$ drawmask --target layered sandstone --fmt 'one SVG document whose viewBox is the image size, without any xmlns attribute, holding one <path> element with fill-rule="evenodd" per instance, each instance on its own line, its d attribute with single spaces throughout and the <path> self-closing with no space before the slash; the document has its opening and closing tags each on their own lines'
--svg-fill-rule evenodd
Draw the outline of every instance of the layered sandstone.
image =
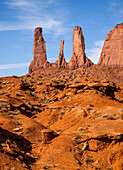
<svg viewBox="0 0 123 170">
<path fill-rule="evenodd" d="M 46 48 L 44 39 L 42 33 L 42 28 L 38 27 L 37 29 L 36 27 L 34 34 L 34 38 L 33 51 L 34 59 L 31 63 L 29 67 L 29 73 L 33 73 L 31 72 L 41 69 L 39 68 L 43 68 L 47 66 L 48 65 L 46 53 Z"/>
<path fill-rule="evenodd" d="M 91 66 L 93 64 L 86 56 L 85 51 L 85 47 L 84 36 L 83 36 L 81 27 L 76 26 L 73 31 L 73 54 L 68 64 L 69 68 L 72 69 L 78 68 L 84 66 L 84 65 L 89 66 Z"/>
<path fill-rule="evenodd" d="M 105 41 L 104 44 L 101 54 L 98 64 L 102 65 L 106 65 L 110 66 L 115 65 L 119 66 L 123 66 L 123 23 L 116 25 L 115 28 L 108 33 Z"/>
</svg>

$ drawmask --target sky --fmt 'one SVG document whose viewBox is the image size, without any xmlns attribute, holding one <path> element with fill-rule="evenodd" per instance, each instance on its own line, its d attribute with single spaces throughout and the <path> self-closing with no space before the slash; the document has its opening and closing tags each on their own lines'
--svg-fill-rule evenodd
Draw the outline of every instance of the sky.
<svg viewBox="0 0 123 170">
<path fill-rule="evenodd" d="M 46 42 L 46 46 L 47 58 L 49 62 L 55 62 L 58 58 L 60 42 L 61 40 L 65 40 L 64 51 L 64 57 L 68 63 L 72 55 L 72 48 L 73 28 L 76 26 L 81 26 L 83 34 L 85 38 L 85 51 L 88 58 L 92 60 L 95 64 L 98 62 L 102 47 L 105 39 L 108 32 L 114 28 L 116 24 L 120 24 L 123 20 L 123 0 L 0 0 L 0 77 L 15 75 L 19 76 L 24 75 L 28 73 L 28 69 L 29 63 L 33 60 L 33 56 L 32 51 L 33 51 L 34 29 L 37 27 L 43 27 L 43 37 Z"/>
</svg>

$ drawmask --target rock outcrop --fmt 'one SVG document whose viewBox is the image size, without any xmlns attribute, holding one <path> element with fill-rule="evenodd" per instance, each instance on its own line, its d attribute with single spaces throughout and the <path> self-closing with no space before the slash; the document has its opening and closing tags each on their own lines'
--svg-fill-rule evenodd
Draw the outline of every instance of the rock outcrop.
<svg viewBox="0 0 123 170">
<path fill-rule="evenodd" d="M 72 69 L 78 68 L 84 66 L 82 65 L 91 66 L 93 63 L 86 57 L 85 52 L 85 47 L 84 36 L 83 36 L 81 27 L 76 26 L 73 31 L 73 54 L 68 64 L 69 68 Z"/>
<path fill-rule="evenodd" d="M 39 68 L 43 68 L 47 66 L 48 65 L 46 53 L 46 48 L 44 39 L 42 33 L 42 28 L 38 27 L 37 29 L 36 27 L 34 34 L 34 38 L 33 51 L 34 59 L 31 63 L 29 67 L 29 73 L 33 73 L 31 72 L 41 69 Z"/>
<path fill-rule="evenodd" d="M 40 72 L 39 71 L 40 69 L 47 68 L 52 69 L 50 68 L 57 69 L 74 69 L 79 68 L 83 66 L 87 66 L 88 67 L 92 65 L 93 63 L 86 57 L 85 53 L 85 49 L 84 36 L 82 35 L 82 31 L 81 27 L 76 26 L 74 29 L 73 36 L 73 54 L 68 64 L 67 61 L 66 63 L 64 56 L 64 40 L 61 40 L 61 42 L 59 50 L 60 50 L 58 60 L 54 63 L 50 63 L 47 61 L 46 48 L 44 39 L 42 33 L 42 28 L 39 27 L 35 29 L 34 35 L 34 39 L 33 52 L 34 58 L 29 67 L 29 73 L 34 75 L 35 74 L 37 75 L 36 71 Z"/>
<path fill-rule="evenodd" d="M 105 41 L 104 44 L 101 54 L 98 64 L 102 65 L 106 65 L 110 66 L 115 65 L 119 66 L 123 66 L 123 23 L 116 25 L 115 28 L 108 33 Z"/>
<path fill-rule="evenodd" d="M 67 64 L 66 60 L 65 62 L 64 53 L 64 40 L 61 40 L 61 42 L 59 50 L 60 50 L 58 60 L 56 61 L 58 68 L 66 68 Z"/>
</svg>

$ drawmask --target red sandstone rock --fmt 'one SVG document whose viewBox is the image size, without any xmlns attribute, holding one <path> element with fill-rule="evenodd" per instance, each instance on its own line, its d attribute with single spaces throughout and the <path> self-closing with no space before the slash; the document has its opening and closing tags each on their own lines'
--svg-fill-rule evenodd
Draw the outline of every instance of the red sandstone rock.
<svg viewBox="0 0 123 170">
<path fill-rule="evenodd" d="M 29 67 L 29 73 L 32 73 L 34 71 L 38 70 L 38 69 L 46 67 L 48 65 L 46 53 L 46 48 L 44 39 L 42 33 L 42 28 L 39 27 L 35 29 L 34 36 L 34 40 L 33 51 L 34 59 L 31 63 Z"/>
<path fill-rule="evenodd" d="M 64 40 L 61 40 L 59 57 L 57 61 L 54 63 L 50 63 L 47 61 L 46 50 L 45 42 L 42 33 L 42 28 L 39 27 L 35 29 L 34 37 L 34 41 L 33 52 L 34 58 L 29 67 L 29 73 L 34 75 L 35 74 L 39 74 L 40 70 L 44 68 L 49 68 L 50 71 L 52 69 L 50 68 L 57 69 L 75 69 L 85 65 L 86 66 L 91 66 L 93 63 L 86 57 L 85 53 L 85 49 L 84 36 L 82 35 L 82 31 L 81 27 L 76 27 L 74 28 L 73 39 L 73 54 L 69 63 L 66 62 L 64 56 L 64 51 L 63 53 L 64 47 Z M 38 72 L 38 73 L 35 72 L 39 71 Z"/>
<path fill-rule="evenodd" d="M 64 47 L 64 40 L 61 40 L 60 48 L 59 49 L 60 51 L 58 60 L 56 62 L 58 66 L 58 68 L 64 68 L 68 65 L 67 64 L 64 57 L 64 51 L 63 53 Z"/>
<path fill-rule="evenodd" d="M 44 129 L 40 132 L 42 132 L 42 143 L 44 144 L 49 143 L 47 142 L 51 140 L 55 137 L 54 136 L 53 132 L 54 133 L 52 130 L 48 129 Z"/>
<path fill-rule="evenodd" d="M 107 65 L 109 66 L 114 65 L 123 66 L 123 23 L 116 25 L 115 28 L 108 33 L 105 41 L 104 44 L 101 54 L 98 64 L 103 65 Z"/>
<path fill-rule="evenodd" d="M 74 29 L 73 36 L 73 54 L 68 64 L 69 68 L 72 69 L 78 68 L 84 65 L 89 66 L 91 66 L 93 63 L 86 57 L 85 52 L 85 47 L 84 36 L 82 35 L 82 31 L 81 27 L 76 26 Z"/>
</svg>

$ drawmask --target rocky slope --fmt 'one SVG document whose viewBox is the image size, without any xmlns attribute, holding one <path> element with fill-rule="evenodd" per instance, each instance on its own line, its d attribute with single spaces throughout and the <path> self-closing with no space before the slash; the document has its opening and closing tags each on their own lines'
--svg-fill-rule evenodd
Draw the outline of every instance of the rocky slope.
<svg viewBox="0 0 123 170">
<path fill-rule="evenodd" d="M 49 68 L 45 68 L 37 71 L 31 74 L 34 76 L 38 76 L 45 78 L 69 78 L 67 79 L 72 78 L 88 78 L 88 77 L 102 80 L 104 79 L 115 82 L 116 83 L 123 83 L 123 67 L 121 68 L 117 66 L 112 66 L 98 65 L 94 65 L 88 68 L 86 67 L 87 66 L 72 70 L 68 69 L 62 69 L 64 68 L 58 69 L 50 68 L 50 71 Z"/>
<path fill-rule="evenodd" d="M 71 78 L 53 79 L 46 79 L 38 77 L 32 77 L 28 76 L 19 77 L 15 76 L 2 78 L 0 80 L 0 159 L 0 169 L 5 170 L 9 169 L 13 170 L 28 169 L 37 170 L 41 169 L 58 170 L 66 169 L 70 170 L 81 169 L 79 170 L 87 169 L 91 170 L 96 169 L 105 170 L 103 169 L 122 170 L 123 168 L 123 121 L 123 85 L 114 83 L 110 81 L 87 78 L 79 78 L 75 79 Z"/>
<path fill-rule="evenodd" d="M 113 65 L 117 65 L 121 67 L 123 67 L 123 23 L 116 25 L 115 28 L 108 33 L 105 41 L 104 44 L 101 54 L 98 64 L 102 65 L 106 65 L 110 66 Z"/>
</svg>

